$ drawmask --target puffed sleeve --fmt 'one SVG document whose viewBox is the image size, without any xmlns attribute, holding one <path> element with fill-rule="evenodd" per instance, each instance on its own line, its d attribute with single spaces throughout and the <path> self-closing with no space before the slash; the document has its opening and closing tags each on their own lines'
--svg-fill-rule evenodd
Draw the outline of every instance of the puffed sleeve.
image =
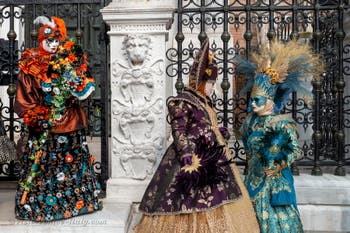
<svg viewBox="0 0 350 233">
<path fill-rule="evenodd" d="M 189 126 L 189 120 L 191 112 L 191 106 L 187 103 L 183 101 L 179 100 L 172 100 L 168 102 L 168 107 L 170 118 L 170 122 L 172 130 L 172 134 L 176 148 L 181 157 L 180 159 L 185 158 L 183 157 L 191 156 L 194 151 L 195 146 L 193 142 L 189 138 L 188 132 Z"/>
<path fill-rule="evenodd" d="M 268 147 L 266 147 L 264 153 L 267 159 L 271 161 L 272 159 L 279 161 L 283 167 L 288 167 L 297 159 L 301 156 L 301 151 L 300 147 L 298 143 L 298 135 L 297 131 L 296 122 L 290 117 L 286 115 L 275 116 L 271 123 L 271 125 L 266 128 L 271 128 L 270 134 L 274 135 L 273 137 L 269 137 L 265 140 L 269 142 Z"/>
<path fill-rule="evenodd" d="M 34 79 L 27 76 L 22 72 L 20 72 L 18 76 L 17 82 L 16 95 L 14 105 L 14 111 L 21 117 L 23 117 L 23 115 L 26 111 L 34 108 L 39 105 L 40 105 L 40 99 L 38 99 L 38 93 L 36 92 L 36 88 L 34 88 L 38 85 L 34 82 L 38 81 Z"/>
<path fill-rule="evenodd" d="M 301 151 L 300 147 L 298 143 L 298 135 L 296 127 L 296 124 L 289 123 L 291 124 L 285 124 L 286 129 L 285 132 L 289 135 L 290 141 L 289 146 L 291 150 L 291 153 L 288 153 L 286 157 L 285 158 L 286 165 L 289 167 L 295 160 L 300 158 L 301 156 Z"/>
</svg>

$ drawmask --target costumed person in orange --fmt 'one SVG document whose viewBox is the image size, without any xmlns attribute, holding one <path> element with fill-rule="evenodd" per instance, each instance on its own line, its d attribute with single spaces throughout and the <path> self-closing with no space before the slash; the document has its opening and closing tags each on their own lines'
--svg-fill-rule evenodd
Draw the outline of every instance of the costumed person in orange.
<svg viewBox="0 0 350 233">
<path fill-rule="evenodd" d="M 79 101 L 87 98 L 95 90 L 95 83 L 87 69 L 87 57 L 80 46 L 71 40 L 66 40 L 66 28 L 63 20 L 55 17 L 38 16 L 33 23 L 42 25 L 38 30 L 38 36 L 39 48 L 29 48 L 23 52 L 19 63 L 20 71 L 17 81 L 17 92 L 14 107 L 16 113 L 23 119 L 29 130 L 29 139 L 21 158 L 21 171 L 19 177 L 19 182 L 15 200 L 15 214 L 18 219 L 37 221 L 50 221 L 68 218 L 79 215 L 93 212 L 101 208 L 98 198 L 100 187 L 93 169 L 94 158 L 89 152 L 86 140 L 85 128 L 87 127 L 87 119 L 83 110 L 79 105 Z"/>
<path fill-rule="evenodd" d="M 218 126 L 216 115 L 210 98 L 218 75 L 218 68 L 213 55 L 209 53 L 209 43 L 208 38 L 203 44 L 191 68 L 189 86 L 184 88 L 183 92 L 178 96 L 169 98 L 167 103 L 174 142 L 168 148 L 143 197 L 139 210 L 144 214 L 140 222 L 135 228 L 135 233 L 190 233 L 201 232 L 222 233 L 226 232 L 235 233 L 254 233 L 260 231 L 252 205 L 237 168 L 231 160 L 231 154 L 225 138 L 228 129 Z"/>
<path fill-rule="evenodd" d="M 299 97 L 303 97 L 306 104 L 310 104 L 312 100 L 312 94 L 305 81 L 319 78 L 322 68 L 319 57 L 313 54 L 309 45 L 291 41 L 285 44 L 279 41 L 272 41 L 270 48 L 264 47 L 260 53 L 254 53 L 250 61 L 237 58 L 236 72 L 246 74 L 249 80 L 242 93 L 251 92 L 248 108 L 249 115 L 245 118 L 242 128 L 242 138 L 248 159 L 248 172 L 245 182 L 256 212 L 262 233 L 302 233 L 303 229 L 297 205 L 292 172 L 290 166 L 296 159 L 301 157 L 301 150 L 298 144 L 298 137 L 296 123 L 289 115 L 280 113 L 289 100 L 292 92 L 297 92 Z"/>
</svg>

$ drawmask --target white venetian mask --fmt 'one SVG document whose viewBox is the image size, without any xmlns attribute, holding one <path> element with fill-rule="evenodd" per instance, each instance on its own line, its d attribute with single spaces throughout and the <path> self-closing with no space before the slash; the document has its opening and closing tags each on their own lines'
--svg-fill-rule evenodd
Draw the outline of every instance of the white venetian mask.
<svg viewBox="0 0 350 233">
<path fill-rule="evenodd" d="M 44 39 L 42 42 L 42 46 L 44 50 L 50 53 L 56 53 L 57 50 L 59 45 L 59 40 L 56 38 L 47 38 L 49 39 Z"/>
</svg>

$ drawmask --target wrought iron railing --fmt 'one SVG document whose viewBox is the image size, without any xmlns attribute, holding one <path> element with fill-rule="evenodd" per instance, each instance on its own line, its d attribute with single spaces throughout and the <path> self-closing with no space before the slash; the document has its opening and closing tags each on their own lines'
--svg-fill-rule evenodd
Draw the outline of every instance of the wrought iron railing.
<svg viewBox="0 0 350 233">
<path fill-rule="evenodd" d="M 291 114 L 298 124 L 299 131 L 302 136 L 300 142 L 304 157 L 293 165 L 293 174 L 298 174 L 300 166 L 310 166 L 312 175 L 322 175 L 322 167 L 329 166 L 336 167 L 334 171 L 335 175 L 346 175 L 345 166 L 350 166 L 350 135 L 344 133 L 350 128 L 349 120 L 350 112 L 350 97 L 343 94 L 346 90 L 344 79 L 350 77 L 350 44 L 345 44 L 344 13 L 348 6 L 345 1 L 297 0 L 259 0 L 255 1 L 225 0 L 178 0 L 177 19 L 177 33 L 175 37 L 178 47 L 167 50 L 167 57 L 170 63 L 167 68 L 168 76 L 177 78 L 175 86 L 178 92 L 182 90 L 194 55 L 205 38 L 209 35 L 211 43 L 211 48 L 216 54 L 216 58 L 220 67 L 219 72 L 221 77 L 219 93 L 213 95 L 215 105 L 220 123 L 228 128 L 237 136 L 229 143 L 234 158 L 239 165 L 246 165 L 245 153 L 239 138 L 239 130 L 246 114 L 247 96 L 240 95 L 239 91 L 244 83 L 244 78 L 235 75 L 233 60 L 236 55 L 248 58 L 251 51 L 259 49 L 261 45 L 276 37 L 282 40 L 299 39 L 312 44 L 315 51 L 322 54 L 326 67 L 322 81 L 316 81 L 312 83 L 315 104 L 313 108 L 309 108 L 300 97 L 293 93 L 292 99 L 284 111 Z"/>
</svg>

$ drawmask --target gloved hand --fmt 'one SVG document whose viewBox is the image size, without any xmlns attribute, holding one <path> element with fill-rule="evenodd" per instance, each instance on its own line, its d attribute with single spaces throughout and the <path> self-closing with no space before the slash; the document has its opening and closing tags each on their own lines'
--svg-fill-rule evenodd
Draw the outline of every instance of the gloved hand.
<svg viewBox="0 0 350 233">
<path fill-rule="evenodd" d="M 79 101 L 77 97 L 73 96 L 71 97 L 65 101 L 65 104 L 67 108 L 71 107 L 75 107 L 79 106 Z"/>
<path fill-rule="evenodd" d="M 280 172 L 281 170 L 281 166 L 278 164 L 277 163 L 275 169 L 265 169 L 264 171 L 266 176 L 269 177 L 273 176 L 275 174 Z"/>
<path fill-rule="evenodd" d="M 183 166 L 190 165 L 192 164 L 192 156 L 185 156 L 184 158 L 183 156 L 182 163 L 183 161 Z"/>
<path fill-rule="evenodd" d="M 230 134 L 227 128 L 223 126 L 218 128 L 220 129 L 219 130 L 222 136 L 227 140 L 229 140 L 230 136 Z"/>
</svg>

